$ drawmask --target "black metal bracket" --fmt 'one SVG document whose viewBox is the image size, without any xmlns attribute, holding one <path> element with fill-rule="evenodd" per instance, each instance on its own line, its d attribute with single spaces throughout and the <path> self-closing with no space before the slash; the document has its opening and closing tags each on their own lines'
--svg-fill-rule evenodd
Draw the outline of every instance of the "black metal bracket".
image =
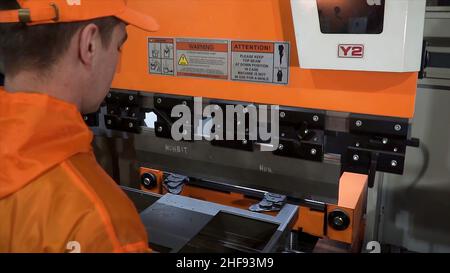
<svg viewBox="0 0 450 273">
<path fill-rule="evenodd" d="M 141 128 L 144 124 L 145 117 L 145 113 L 142 108 L 141 96 L 137 92 L 129 93 L 110 92 L 106 97 L 105 102 L 107 110 L 107 114 L 105 116 L 105 125 L 107 129 L 135 133 L 141 133 Z"/>
</svg>

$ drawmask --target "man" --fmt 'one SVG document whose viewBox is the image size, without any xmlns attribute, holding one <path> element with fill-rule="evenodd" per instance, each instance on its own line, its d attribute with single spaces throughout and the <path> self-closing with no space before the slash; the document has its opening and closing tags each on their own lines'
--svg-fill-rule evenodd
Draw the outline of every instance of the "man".
<svg viewBox="0 0 450 273">
<path fill-rule="evenodd" d="M 91 148 L 92 134 L 82 120 L 81 113 L 96 112 L 108 91 L 114 75 L 121 49 L 127 37 L 125 25 L 130 24 L 147 31 L 156 31 L 159 27 L 153 19 L 127 8 L 125 0 L 0 0 L 0 66 L 5 74 L 4 90 L 0 90 L 0 252 L 149 252 L 147 235 L 134 206 L 116 184 L 101 168 L 96 161 Z"/>
</svg>

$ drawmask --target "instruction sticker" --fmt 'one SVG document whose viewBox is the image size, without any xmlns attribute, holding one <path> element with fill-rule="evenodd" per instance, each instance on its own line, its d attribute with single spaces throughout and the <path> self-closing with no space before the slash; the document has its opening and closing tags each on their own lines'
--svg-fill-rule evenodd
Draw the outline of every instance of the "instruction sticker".
<svg viewBox="0 0 450 273">
<path fill-rule="evenodd" d="M 149 70 L 150 74 L 170 75 L 173 76 L 175 75 L 174 62 L 174 39 L 170 38 L 149 38 L 148 42 L 149 44 L 148 51 L 149 49 Z"/>
<path fill-rule="evenodd" d="M 177 73 L 178 76 L 202 77 L 229 80 L 229 42 L 226 40 L 192 39 L 176 39 L 176 56 L 175 60 Z"/>
<path fill-rule="evenodd" d="M 238 41 L 232 41 L 231 44 L 232 59 L 231 72 L 231 79 L 235 81 L 241 81 L 256 82 L 280 84 L 288 84 L 289 78 L 290 43 L 282 42 L 260 42 Z"/>
</svg>

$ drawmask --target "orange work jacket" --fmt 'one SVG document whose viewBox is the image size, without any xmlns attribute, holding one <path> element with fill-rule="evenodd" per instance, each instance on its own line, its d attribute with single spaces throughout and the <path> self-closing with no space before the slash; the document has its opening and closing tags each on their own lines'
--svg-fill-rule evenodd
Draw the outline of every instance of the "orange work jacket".
<svg viewBox="0 0 450 273">
<path fill-rule="evenodd" d="M 117 185 L 98 164 L 91 149 L 92 134 L 75 106 L 43 94 L 33 93 L 8 93 L 0 88 L 0 252 L 28 252 L 35 253 L 48 252 L 52 253 L 71 252 L 149 252 L 147 234 L 134 205 Z"/>
</svg>

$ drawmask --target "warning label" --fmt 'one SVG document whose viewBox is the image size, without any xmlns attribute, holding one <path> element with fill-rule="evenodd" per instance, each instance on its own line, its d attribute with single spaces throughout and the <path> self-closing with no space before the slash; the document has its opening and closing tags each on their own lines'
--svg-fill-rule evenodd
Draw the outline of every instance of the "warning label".
<svg viewBox="0 0 450 273">
<path fill-rule="evenodd" d="M 204 77 L 229 80 L 229 42 L 225 40 L 192 39 L 191 39 L 176 39 L 176 62 L 177 66 L 176 68 L 178 76 Z"/>
<path fill-rule="evenodd" d="M 231 76 L 232 80 L 239 81 L 259 82 L 281 84 L 288 84 L 289 80 L 289 71 L 290 49 L 289 43 L 265 42 L 232 41 L 231 46 L 232 57 Z"/>
<path fill-rule="evenodd" d="M 206 39 L 184 38 L 158 38 L 150 37 L 148 40 L 148 46 L 149 56 L 148 61 L 150 74 L 175 76 L 198 77 L 216 79 L 251 82 L 278 84 L 289 84 L 290 52 L 290 44 L 287 42 L 265 41 L 239 41 Z"/>
<path fill-rule="evenodd" d="M 174 39 L 168 38 L 149 38 L 149 48 L 148 46 L 149 54 L 149 70 L 150 74 L 171 75 L 175 75 L 174 64 Z"/>
</svg>

